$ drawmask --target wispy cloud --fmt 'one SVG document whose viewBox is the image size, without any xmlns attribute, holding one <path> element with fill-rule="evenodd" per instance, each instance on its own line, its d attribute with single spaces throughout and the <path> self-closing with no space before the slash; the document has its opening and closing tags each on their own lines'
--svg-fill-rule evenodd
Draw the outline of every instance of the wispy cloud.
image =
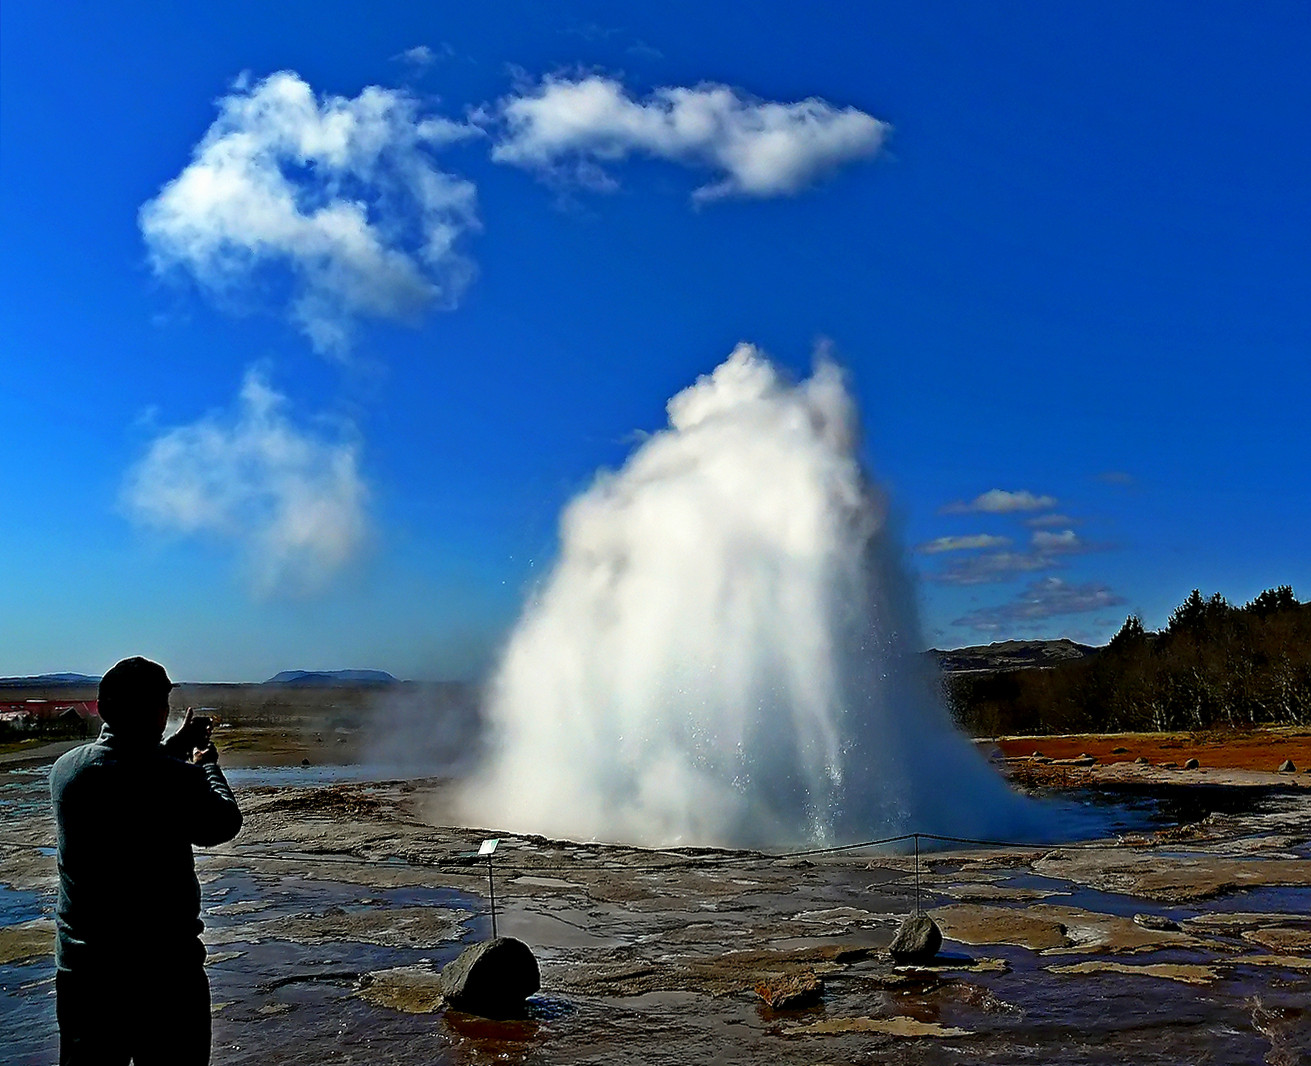
<svg viewBox="0 0 1311 1066">
<path fill-rule="evenodd" d="M 569 24 L 559 31 L 562 35 L 576 37 L 590 44 L 600 43 L 611 39 L 623 32 L 620 27 L 603 25 L 592 21 Z"/>
<path fill-rule="evenodd" d="M 1005 547 L 1012 543 L 1011 538 L 986 534 L 964 536 L 943 536 L 917 546 L 915 550 L 923 554 L 935 554 Z"/>
<path fill-rule="evenodd" d="M 973 585 L 1002 582 L 1014 579 L 1018 575 L 1048 570 L 1061 565 L 1058 559 L 1053 555 L 1032 551 L 1004 552 L 987 552 L 954 560 L 942 570 L 927 575 L 929 579 L 940 584 L 957 585 Z"/>
<path fill-rule="evenodd" d="M 997 489 L 992 489 L 967 502 L 963 501 L 953 502 L 940 509 L 942 514 L 986 513 L 995 514 L 1007 514 L 1051 509 L 1059 503 L 1053 496 L 1036 494 L 1026 490 L 1012 491 Z"/>
<path fill-rule="evenodd" d="M 213 413 L 192 424 L 173 428 L 156 438 L 126 478 L 121 499 L 126 513 L 137 522 L 162 531 L 185 535 L 206 534 L 237 545 L 258 591 L 309 591 L 317 588 L 352 559 L 365 541 L 367 489 L 359 469 L 359 444 L 348 434 L 295 424 L 286 412 L 286 398 L 271 387 L 259 370 L 249 370 L 233 410 Z"/>
<path fill-rule="evenodd" d="M 218 103 L 219 115 L 195 149 L 191 163 L 140 210 L 140 225 L 156 271 L 185 270 L 209 293 L 226 298 L 247 292 L 272 269 L 290 272 L 289 314 L 320 352 L 341 355 L 349 348 L 355 320 L 363 316 L 410 322 L 430 306 L 453 306 L 472 276 L 472 264 L 455 248 L 460 237 L 477 226 L 475 186 L 436 167 L 431 155 L 442 146 L 480 133 L 473 127 L 422 114 L 417 100 L 404 91 L 368 86 L 357 97 L 319 96 L 296 73 L 283 71 L 253 83 L 243 78 Z"/>
<path fill-rule="evenodd" d="M 1090 548 L 1071 528 L 1056 532 L 1040 529 L 1034 531 L 1031 537 L 1031 545 L 1035 551 L 1058 554 L 1080 553 Z"/>
<path fill-rule="evenodd" d="M 1127 600 L 1102 583 L 1070 584 L 1057 577 L 1046 577 L 1030 583 L 1011 603 L 976 609 L 955 620 L 952 625 L 986 633 L 994 633 L 1039 628 L 1046 621 L 1054 617 L 1088 613 L 1125 604 Z"/>
<path fill-rule="evenodd" d="M 1078 524 L 1080 520 L 1061 513 L 1043 514 L 1024 519 L 1024 524 L 1032 528 L 1069 527 Z"/>
<path fill-rule="evenodd" d="M 577 77 L 549 76 L 535 86 L 501 100 L 492 117 L 501 128 L 491 157 L 554 177 L 567 176 L 596 188 L 612 187 L 615 181 L 603 168 L 633 155 L 643 155 L 713 172 L 718 178 L 692 194 L 698 202 L 733 196 L 765 198 L 794 194 L 844 164 L 877 154 L 891 127 L 854 107 L 838 108 L 814 97 L 790 104 L 757 100 L 722 84 L 659 88 L 642 100 L 633 97 L 614 79 L 594 75 Z"/>
<path fill-rule="evenodd" d="M 1041 572 L 1063 566 L 1065 557 L 1101 550 L 1098 546 L 1085 541 L 1070 529 L 1055 532 L 1039 529 L 1032 532 L 1028 551 L 987 551 L 953 560 L 942 570 L 929 575 L 929 579 L 942 584 L 971 585 L 1008 581 L 1021 574 Z M 969 541 L 983 538 L 939 538 L 939 541 Z M 1007 538 L 992 538 L 1008 542 Z"/>
<path fill-rule="evenodd" d="M 1107 484 L 1121 486 L 1130 486 L 1136 483 L 1136 479 L 1132 474 L 1122 471 L 1111 470 L 1103 472 L 1097 475 L 1097 480 Z"/>
<path fill-rule="evenodd" d="M 420 44 L 391 56 L 392 61 L 399 62 L 418 69 L 424 69 L 437 62 L 438 54 L 431 47 L 425 44 Z M 443 48 L 443 54 L 447 54 L 450 46 L 446 44 Z"/>
</svg>

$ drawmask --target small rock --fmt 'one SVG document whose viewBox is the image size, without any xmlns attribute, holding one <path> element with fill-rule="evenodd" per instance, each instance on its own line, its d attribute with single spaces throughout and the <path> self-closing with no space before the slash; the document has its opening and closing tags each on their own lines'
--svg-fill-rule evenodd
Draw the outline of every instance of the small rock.
<svg viewBox="0 0 1311 1066">
<path fill-rule="evenodd" d="M 1039 751 L 1035 749 L 1031 754 L 1030 758 L 1035 759 L 1040 759 L 1044 758 L 1043 754 Z"/>
<path fill-rule="evenodd" d="M 1192 770 L 1199 769 L 1200 765 L 1199 760 L 1195 758 L 1190 758 L 1184 762 L 1184 770 Z"/>
<path fill-rule="evenodd" d="M 1290 759 L 1286 759 L 1278 766 L 1278 772 L 1283 773 L 1291 773 L 1296 772 L 1296 766 Z"/>
<path fill-rule="evenodd" d="M 1119 746 L 1112 749 L 1111 754 L 1122 754 L 1127 753 L 1127 747 Z"/>
<path fill-rule="evenodd" d="M 1144 756 L 1139 756 L 1134 760 L 1135 764 L 1140 765 L 1150 765 L 1150 762 L 1148 758 Z"/>
<path fill-rule="evenodd" d="M 1167 761 L 1159 764 L 1159 768 L 1164 769 L 1178 769 L 1178 764 L 1173 761 Z"/>
<path fill-rule="evenodd" d="M 936 923 L 924 913 L 916 913 L 909 916 L 901 925 L 889 948 L 892 957 L 900 961 L 928 961 L 936 956 L 942 944 L 942 933 Z"/>
<path fill-rule="evenodd" d="M 1144 913 L 1140 913 L 1133 916 L 1134 923 L 1145 928 L 1158 931 L 1179 931 L 1180 927 L 1175 921 L 1163 916 Z"/>
<path fill-rule="evenodd" d="M 756 994 L 773 1010 L 787 1010 L 800 1009 L 815 1005 L 819 1000 L 823 991 L 823 981 L 812 971 L 807 970 L 793 975 L 760 982 L 755 985 Z"/>
<path fill-rule="evenodd" d="M 452 1006 L 464 1011 L 492 1018 L 505 1018 L 522 1014 L 525 1000 L 540 988 L 540 974 L 536 960 L 528 946 L 515 938 L 501 937 L 468 947 L 441 971 L 441 993 Z"/>
</svg>

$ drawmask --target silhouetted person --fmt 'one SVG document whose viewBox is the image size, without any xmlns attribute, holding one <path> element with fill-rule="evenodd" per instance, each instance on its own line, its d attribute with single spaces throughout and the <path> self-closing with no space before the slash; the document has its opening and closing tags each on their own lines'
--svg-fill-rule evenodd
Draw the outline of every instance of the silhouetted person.
<svg viewBox="0 0 1311 1066">
<path fill-rule="evenodd" d="M 59 891 L 57 907 L 56 986 L 61 1066 L 118 1066 L 122 1064 L 184 1066 L 208 1063 L 210 1051 L 210 1000 L 201 941 L 200 894 L 190 845 L 212 846 L 234 838 L 242 817 L 209 739 L 209 721 L 187 715 L 181 729 L 161 744 L 173 685 L 161 665 L 136 656 L 115 664 L 99 683 L 99 711 L 104 724 L 99 738 L 60 757 L 51 772 L 51 789 L 58 834 Z"/>
</svg>

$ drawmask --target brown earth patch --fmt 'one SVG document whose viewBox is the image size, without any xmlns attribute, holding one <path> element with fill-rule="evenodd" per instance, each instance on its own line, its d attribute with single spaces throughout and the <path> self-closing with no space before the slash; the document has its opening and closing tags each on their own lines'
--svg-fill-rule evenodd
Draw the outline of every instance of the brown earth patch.
<svg viewBox="0 0 1311 1066">
<path fill-rule="evenodd" d="M 38 919 L 24 924 L 0 928 L 0 964 L 10 964 L 52 955 L 54 951 L 55 935 L 55 924 L 48 919 Z"/>
<path fill-rule="evenodd" d="M 1181 767 L 1190 758 L 1197 758 L 1201 769 L 1250 770 L 1273 773 L 1284 760 L 1291 760 L 1300 772 L 1311 767 L 1311 729 L 1270 729 L 1245 731 L 1154 733 L 1084 734 L 1057 736 L 1004 737 L 991 742 L 1011 759 L 1029 756 L 1036 751 L 1053 760 L 1073 759 L 1083 754 L 1092 755 L 1100 766 L 1133 762 L 1140 757 L 1146 757 L 1153 766 L 1172 761 Z"/>
</svg>

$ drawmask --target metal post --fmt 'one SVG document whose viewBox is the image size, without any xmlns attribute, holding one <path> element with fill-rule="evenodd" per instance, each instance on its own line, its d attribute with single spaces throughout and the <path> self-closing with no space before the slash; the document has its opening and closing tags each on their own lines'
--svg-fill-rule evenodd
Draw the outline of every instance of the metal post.
<svg viewBox="0 0 1311 1066">
<path fill-rule="evenodd" d="M 494 890 L 493 865 L 492 856 L 489 854 L 487 858 L 488 862 L 489 890 L 491 910 L 491 923 L 493 940 L 497 938 L 496 905 Z"/>
<path fill-rule="evenodd" d="M 921 913 L 920 902 L 920 872 L 919 849 L 919 833 L 914 833 L 915 879 L 915 912 L 917 916 Z"/>
</svg>

